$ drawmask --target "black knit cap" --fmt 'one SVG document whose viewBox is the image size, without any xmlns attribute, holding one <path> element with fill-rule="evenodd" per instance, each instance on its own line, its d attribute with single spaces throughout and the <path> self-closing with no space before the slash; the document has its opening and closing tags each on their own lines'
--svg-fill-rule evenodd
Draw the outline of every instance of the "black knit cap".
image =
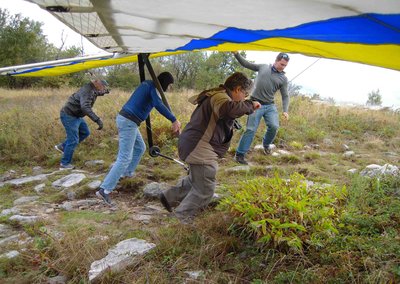
<svg viewBox="0 0 400 284">
<path fill-rule="evenodd" d="M 165 92 L 167 89 L 169 85 L 174 83 L 174 79 L 171 73 L 167 72 L 163 72 L 159 74 L 157 78 L 158 78 L 159 81 L 163 91 Z"/>
</svg>

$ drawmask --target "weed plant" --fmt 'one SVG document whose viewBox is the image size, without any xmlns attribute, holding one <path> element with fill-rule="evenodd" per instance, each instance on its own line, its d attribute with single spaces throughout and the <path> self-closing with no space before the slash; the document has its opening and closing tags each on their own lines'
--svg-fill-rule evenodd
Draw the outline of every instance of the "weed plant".
<svg viewBox="0 0 400 284">
<path fill-rule="evenodd" d="M 304 177 L 298 174 L 292 174 L 288 180 L 284 180 L 277 175 L 273 178 L 260 178 L 240 182 L 238 187 L 229 188 L 230 196 L 221 202 L 221 208 L 232 213 L 236 218 L 233 224 L 233 230 L 248 237 L 253 235 L 255 240 L 265 246 L 280 247 L 288 247 L 297 251 L 302 251 L 305 245 L 321 246 L 321 239 L 337 234 L 337 220 L 341 210 L 340 205 L 346 197 L 346 189 L 333 186 L 318 186 L 308 187 Z"/>
</svg>

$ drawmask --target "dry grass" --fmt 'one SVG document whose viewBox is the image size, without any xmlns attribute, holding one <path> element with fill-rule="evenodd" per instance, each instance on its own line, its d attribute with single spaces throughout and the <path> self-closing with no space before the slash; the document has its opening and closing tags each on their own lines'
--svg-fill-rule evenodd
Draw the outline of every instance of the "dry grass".
<svg viewBox="0 0 400 284">
<path fill-rule="evenodd" d="M 375 261 L 369 264 L 368 253 L 373 251 L 374 239 L 367 246 L 364 269 L 358 247 L 349 253 L 346 249 L 354 249 L 344 240 L 351 237 L 355 245 L 366 240 L 355 236 L 343 236 L 343 251 L 336 251 L 337 255 L 332 256 L 330 251 L 309 251 L 302 255 L 285 254 L 275 250 L 260 251 L 252 240 L 245 240 L 230 233 L 232 221 L 227 213 L 210 209 L 208 213 L 201 215 L 192 227 L 185 227 L 168 218 L 153 221 L 148 225 L 140 225 L 127 217 L 125 211 L 106 214 L 86 210 L 70 213 L 55 213 L 53 227 L 66 235 L 63 239 L 55 239 L 40 231 L 31 230 L 31 235 L 35 237 L 35 243 L 19 259 L 0 264 L 0 276 L 10 283 L 45 282 L 45 277 L 60 274 L 68 276 L 70 283 L 86 283 L 88 270 L 92 261 L 101 258 L 111 246 L 123 239 L 136 236 L 157 244 L 157 249 L 120 273 L 106 274 L 101 283 L 262 283 L 266 282 L 279 283 L 320 283 L 325 282 L 342 283 L 347 281 L 361 283 L 369 279 L 373 282 L 396 281 L 390 269 L 378 266 L 388 258 L 388 267 L 393 267 L 393 258 L 389 258 L 384 249 L 389 246 L 382 246 L 381 262 Z M 276 171 L 284 178 L 295 172 L 302 173 L 308 180 L 349 185 L 352 181 L 346 170 L 356 167 L 360 169 L 371 163 L 386 163 L 399 164 L 400 140 L 400 115 L 387 111 L 374 111 L 315 104 L 306 98 L 292 97 L 289 122 L 282 123 L 276 142 L 279 147 L 291 151 L 292 155 L 276 157 L 265 156 L 256 151 L 250 153 L 247 158 L 257 165 L 249 171 L 228 173 L 224 170 L 238 165 L 232 159 L 241 131 L 235 133 L 232 143 L 232 148 L 221 162 L 217 177 L 218 189 L 223 190 L 240 180 L 252 179 L 261 176 L 273 176 Z M 74 89 L 44 90 L 0 90 L 0 174 L 12 168 L 20 174 L 29 172 L 34 164 L 50 170 L 59 164 L 60 155 L 52 148 L 64 138 L 64 130 L 59 119 L 59 110 Z M 83 166 L 86 160 L 101 159 L 107 161 L 105 165 L 96 169 L 97 173 L 105 173 L 115 158 L 118 146 L 115 118 L 119 110 L 129 97 L 131 93 L 113 89 L 111 94 L 98 99 L 93 109 L 104 120 L 104 130 L 98 132 L 94 123 L 87 119 L 92 135 L 77 148 L 74 158 L 76 165 Z M 134 180 L 121 182 L 122 190 L 114 199 L 127 206 L 146 203 L 140 194 L 143 185 L 151 181 L 174 183 L 184 172 L 177 164 L 160 158 L 154 159 L 144 155 Z M 166 154 L 176 157 L 177 139 L 170 134 L 170 123 L 154 111 L 152 116 L 154 141 Z M 172 109 L 184 126 L 188 122 L 194 106 L 187 103 L 187 99 L 198 92 L 186 91 L 166 94 Z M 2 187 L 3 196 L 0 208 L 10 208 L 15 199 L 26 192 L 34 194 L 31 187 L 22 188 Z M 64 195 L 46 190 L 43 200 L 58 203 L 66 199 Z M 187 270 L 201 270 L 205 272 L 204 278 L 197 280 L 187 280 Z M 357 154 L 348 160 L 343 157 L 343 144 L 347 145 Z M 265 127 L 261 124 L 253 144 L 260 144 Z M 84 186 L 77 191 L 79 199 L 91 194 Z M 109 236 L 108 240 L 93 242 L 93 237 L 101 235 Z M 304 151 L 303 147 L 318 143 L 319 147 Z M 141 133 L 146 137 L 145 123 L 141 125 Z M 246 116 L 239 120 L 245 126 Z M 325 144 L 324 139 L 330 139 L 332 144 Z"/>
</svg>

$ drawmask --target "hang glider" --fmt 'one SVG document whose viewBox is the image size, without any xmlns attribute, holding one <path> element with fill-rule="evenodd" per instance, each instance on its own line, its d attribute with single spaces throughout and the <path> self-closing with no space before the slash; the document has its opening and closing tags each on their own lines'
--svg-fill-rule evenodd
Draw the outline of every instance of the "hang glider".
<svg viewBox="0 0 400 284">
<path fill-rule="evenodd" d="M 46 76 L 59 75 L 93 68 L 137 61 L 137 55 L 141 53 L 150 53 L 152 57 L 164 56 L 191 51 L 229 51 L 242 50 L 265 51 L 281 51 L 311 56 L 357 62 L 396 70 L 400 70 L 400 2 L 396 0 L 253 0 L 171 0 L 165 1 L 155 0 L 26 0 L 37 4 L 98 47 L 110 54 L 97 58 L 81 58 L 66 62 L 60 61 L 41 66 L 29 65 L 0 68 L 0 74 L 20 76 Z"/>
</svg>

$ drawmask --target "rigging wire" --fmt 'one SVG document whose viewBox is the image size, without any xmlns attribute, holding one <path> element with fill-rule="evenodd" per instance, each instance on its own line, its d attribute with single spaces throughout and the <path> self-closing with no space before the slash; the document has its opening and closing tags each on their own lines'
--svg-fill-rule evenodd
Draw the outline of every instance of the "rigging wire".
<svg viewBox="0 0 400 284">
<path fill-rule="evenodd" d="M 321 58 L 317 58 L 317 60 L 316 60 L 303 70 L 300 72 L 289 81 L 290 82 L 291 82 L 303 73 L 313 65 L 318 62 Z"/>
</svg>

